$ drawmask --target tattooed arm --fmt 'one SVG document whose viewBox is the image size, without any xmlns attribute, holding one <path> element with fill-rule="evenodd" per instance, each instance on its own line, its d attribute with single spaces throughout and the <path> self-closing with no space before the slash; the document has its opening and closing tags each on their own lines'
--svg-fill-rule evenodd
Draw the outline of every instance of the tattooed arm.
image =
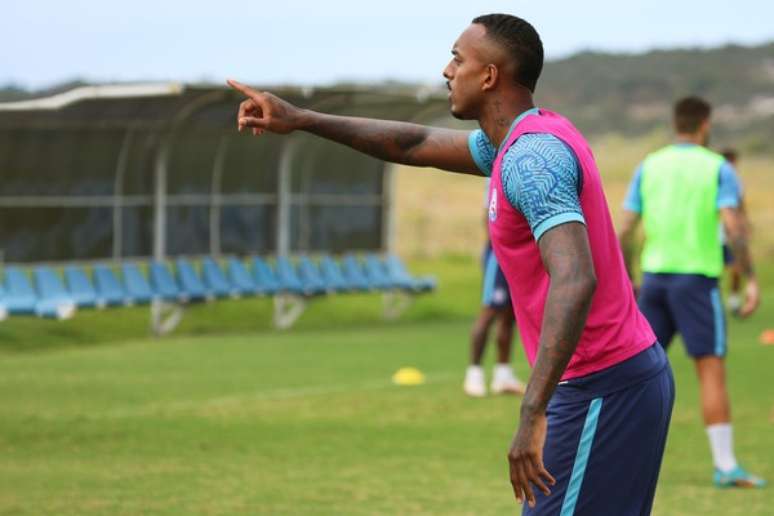
<svg viewBox="0 0 774 516">
<path fill-rule="evenodd" d="M 550 285 L 545 306 L 537 357 L 521 407 L 519 427 L 513 440 L 509 455 L 511 481 L 517 498 L 534 506 L 535 500 L 531 483 L 546 494 L 551 494 L 546 482 L 554 484 L 553 477 L 545 469 L 543 463 L 543 449 L 547 430 L 546 411 L 547 405 L 577 346 L 586 320 L 596 286 L 596 279 L 585 225 L 577 222 L 570 222 L 558 226 L 546 232 L 538 242 L 543 263 L 550 277 Z"/>
<path fill-rule="evenodd" d="M 641 219 L 643 207 L 643 202 L 641 190 L 641 184 L 643 172 L 643 166 L 641 163 L 635 171 L 628 187 L 623 205 L 624 209 L 624 213 L 618 236 L 624 259 L 626 269 L 630 279 L 634 286 L 635 282 L 634 268 L 633 263 L 635 258 L 636 238 L 636 231 Z"/>
<path fill-rule="evenodd" d="M 545 233 L 539 241 L 539 247 L 544 265 L 550 277 L 550 285 L 543 318 L 538 354 L 529 385 L 522 404 L 522 414 L 544 412 L 550 398 L 576 348 L 582 332 L 596 286 L 596 278 L 585 225 L 574 221 L 557 227 Z"/>
<path fill-rule="evenodd" d="M 284 135 L 295 130 L 302 130 L 347 146 L 364 153 L 386 161 L 416 166 L 431 166 L 451 171 L 477 175 L 481 174 L 468 149 L 468 131 L 434 128 L 409 123 L 325 114 L 299 108 L 269 93 L 260 92 L 234 81 L 229 81 L 229 85 L 247 97 L 240 105 L 238 117 L 238 127 L 240 131 L 248 127 L 257 136 L 266 131 Z"/>
<path fill-rule="evenodd" d="M 739 311 L 740 317 L 746 317 L 752 314 L 758 307 L 760 300 L 759 289 L 748 244 L 748 223 L 744 213 L 739 207 L 728 207 L 719 209 L 726 233 L 727 241 L 740 272 L 746 280 L 745 295 L 745 303 Z"/>
<path fill-rule="evenodd" d="M 636 236 L 636 230 L 639 224 L 641 218 L 640 213 L 633 211 L 625 210 L 619 234 L 619 240 L 622 251 L 626 269 L 630 279 L 634 285 L 635 280 L 633 263 L 635 258 Z"/>
</svg>

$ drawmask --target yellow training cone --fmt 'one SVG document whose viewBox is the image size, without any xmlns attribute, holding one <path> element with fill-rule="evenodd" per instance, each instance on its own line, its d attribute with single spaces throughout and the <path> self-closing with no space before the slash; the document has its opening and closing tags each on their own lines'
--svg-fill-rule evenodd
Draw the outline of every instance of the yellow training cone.
<svg viewBox="0 0 774 516">
<path fill-rule="evenodd" d="M 425 380 L 424 374 L 418 369 L 411 367 L 402 367 L 392 377 L 392 381 L 397 385 L 405 386 L 418 385 L 423 384 Z"/>
</svg>

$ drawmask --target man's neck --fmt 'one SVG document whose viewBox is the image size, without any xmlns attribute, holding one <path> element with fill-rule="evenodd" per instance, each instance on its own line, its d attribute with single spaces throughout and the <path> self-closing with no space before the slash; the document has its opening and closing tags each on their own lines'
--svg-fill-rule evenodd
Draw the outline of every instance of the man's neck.
<svg viewBox="0 0 774 516">
<path fill-rule="evenodd" d="M 680 144 L 689 144 L 702 145 L 704 144 L 704 140 L 703 136 L 699 133 L 677 133 L 676 138 L 676 142 Z"/>
<path fill-rule="evenodd" d="M 530 109 L 535 107 L 534 102 L 531 95 L 507 96 L 504 95 L 494 98 L 484 106 L 483 113 L 479 120 L 479 125 L 487 136 L 495 148 L 499 148 L 508 133 L 512 123 L 520 114 Z"/>
</svg>

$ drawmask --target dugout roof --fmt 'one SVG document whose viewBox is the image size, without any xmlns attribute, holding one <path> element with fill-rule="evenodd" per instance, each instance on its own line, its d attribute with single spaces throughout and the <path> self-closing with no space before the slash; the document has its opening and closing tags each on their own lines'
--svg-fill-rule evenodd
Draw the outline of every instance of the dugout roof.
<svg viewBox="0 0 774 516">
<path fill-rule="evenodd" d="M 89 86 L 46 98 L 0 104 L 0 246 L 6 262 L 92 260 L 210 254 L 256 254 L 387 249 L 390 237 L 390 177 L 384 163 L 302 132 L 285 137 L 265 135 L 257 139 L 236 132 L 235 115 L 240 96 L 226 87 L 172 83 Z M 446 95 L 396 85 L 391 87 L 268 88 L 300 106 L 332 113 L 427 122 L 447 117 Z"/>
</svg>

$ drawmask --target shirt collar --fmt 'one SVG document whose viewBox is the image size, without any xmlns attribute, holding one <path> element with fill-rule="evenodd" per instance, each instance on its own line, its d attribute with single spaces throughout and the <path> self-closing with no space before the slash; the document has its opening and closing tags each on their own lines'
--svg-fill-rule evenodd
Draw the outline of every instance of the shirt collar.
<svg viewBox="0 0 774 516">
<path fill-rule="evenodd" d="M 510 127 L 505 137 L 499 146 L 498 153 L 501 152 L 504 146 L 509 140 L 512 134 L 516 127 L 525 117 L 530 115 L 539 113 L 539 107 L 533 107 L 523 112 L 515 118 Z"/>
</svg>

